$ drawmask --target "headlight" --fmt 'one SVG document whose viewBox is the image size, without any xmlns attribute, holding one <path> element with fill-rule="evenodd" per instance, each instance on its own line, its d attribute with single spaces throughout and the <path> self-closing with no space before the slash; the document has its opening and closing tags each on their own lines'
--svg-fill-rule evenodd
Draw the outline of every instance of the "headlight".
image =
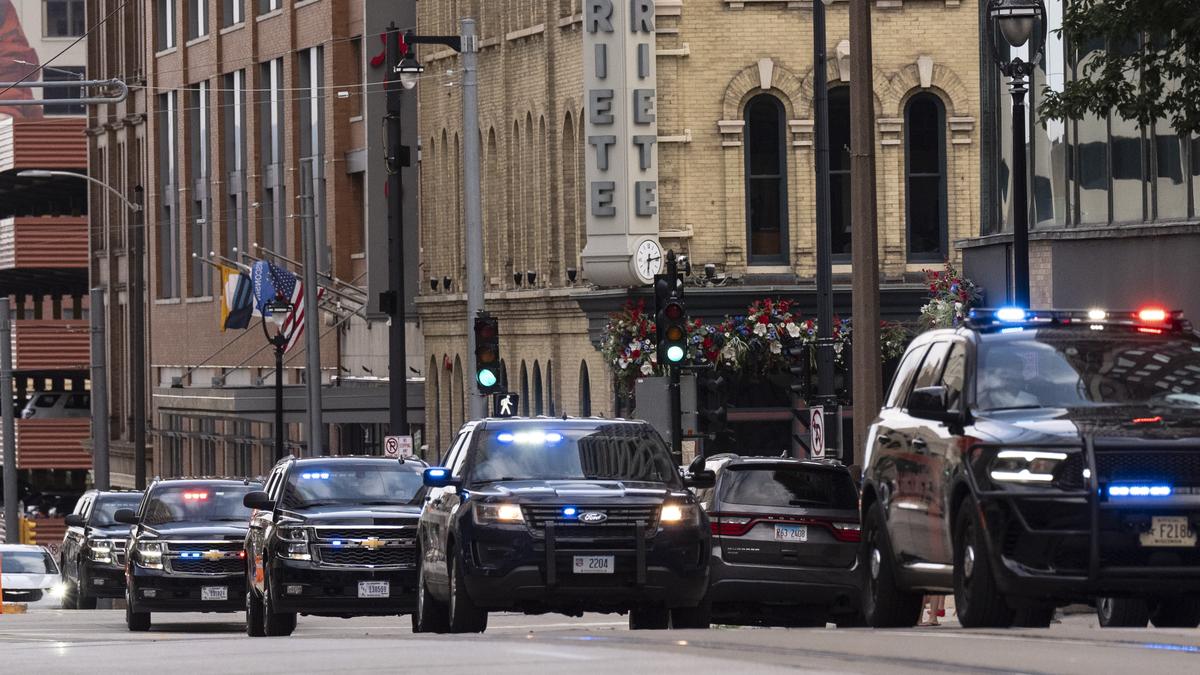
<svg viewBox="0 0 1200 675">
<path fill-rule="evenodd" d="M 308 529 L 301 526 L 285 526 L 279 526 L 278 533 L 280 539 L 293 542 L 308 542 Z"/>
<path fill-rule="evenodd" d="M 660 514 L 660 523 L 667 525 L 695 524 L 699 522 L 699 508 L 694 504 L 681 504 L 667 503 L 662 506 Z"/>
<path fill-rule="evenodd" d="M 525 522 L 520 505 L 505 503 L 475 503 L 475 521 L 480 524 L 495 523 L 521 523 Z"/>
<path fill-rule="evenodd" d="M 312 559 L 309 549 L 309 543 L 308 528 L 301 526 L 284 524 L 278 528 L 279 545 L 277 550 L 280 556 L 287 559 L 308 561 Z"/>
<path fill-rule="evenodd" d="M 135 561 L 141 566 L 148 569 L 163 569 L 162 559 L 165 548 L 165 543 L 154 541 L 147 542 L 138 542 L 135 551 Z"/>
<path fill-rule="evenodd" d="M 1068 457 L 1068 453 L 1050 450 L 1020 449 L 999 450 L 990 465 L 989 475 L 992 480 L 1003 483 L 1042 484 L 1049 484 L 1056 478 L 1055 471 Z"/>
<path fill-rule="evenodd" d="M 48 592 L 51 597 L 55 599 L 60 599 L 65 596 L 67 587 L 65 583 L 60 582 L 51 587 Z"/>
<path fill-rule="evenodd" d="M 113 554 L 114 542 L 110 540 L 93 540 L 88 543 L 88 556 L 90 560 L 100 563 L 109 563 L 113 562 Z"/>
</svg>

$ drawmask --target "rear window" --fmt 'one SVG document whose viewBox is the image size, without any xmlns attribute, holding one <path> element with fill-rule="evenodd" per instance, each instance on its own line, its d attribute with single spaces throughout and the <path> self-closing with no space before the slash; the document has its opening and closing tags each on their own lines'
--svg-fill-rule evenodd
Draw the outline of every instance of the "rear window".
<svg viewBox="0 0 1200 675">
<path fill-rule="evenodd" d="M 720 498 L 721 502 L 753 506 L 767 506 L 839 509 L 853 510 L 857 508 L 857 493 L 849 475 L 842 472 L 816 469 L 799 466 L 777 466 L 768 468 L 732 467 L 722 483 Z"/>
<path fill-rule="evenodd" d="M 34 405 L 37 407 L 53 407 L 59 399 L 59 395 L 55 394 L 40 394 L 35 400 Z"/>
</svg>

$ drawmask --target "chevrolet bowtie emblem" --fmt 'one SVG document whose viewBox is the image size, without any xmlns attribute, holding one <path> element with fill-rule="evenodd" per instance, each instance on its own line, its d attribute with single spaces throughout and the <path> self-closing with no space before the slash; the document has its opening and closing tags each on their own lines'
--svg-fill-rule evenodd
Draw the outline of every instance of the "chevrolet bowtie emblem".
<svg viewBox="0 0 1200 675">
<path fill-rule="evenodd" d="M 371 537 L 361 542 L 361 545 L 372 550 L 376 550 L 381 547 L 385 546 L 385 542 L 375 537 Z"/>
<path fill-rule="evenodd" d="M 216 550 L 209 550 L 202 555 L 206 560 L 213 561 L 221 560 L 224 556 L 223 552 Z"/>
</svg>

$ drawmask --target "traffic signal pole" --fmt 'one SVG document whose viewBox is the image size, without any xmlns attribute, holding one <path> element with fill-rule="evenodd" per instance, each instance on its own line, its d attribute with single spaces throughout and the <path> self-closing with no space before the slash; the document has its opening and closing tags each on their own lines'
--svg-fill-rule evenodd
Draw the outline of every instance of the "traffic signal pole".
<svg viewBox="0 0 1200 675">
<path fill-rule="evenodd" d="M 407 296 L 404 286 L 403 168 L 409 164 L 409 155 L 403 143 L 402 128 L 403 102 L 401 96 L 402 85 L 395 70 L 400 61 L 399 32 L 394 23 L 388 29 L 386 45 L 387 61 L 387 91 L 386 98 L 388 190 L 388 240 L 390 312 L 390 323 L 388 331 L 389 381 L 389 433 L 393 435 L 408 435 L 408 420 L 406 348 L 406 306 Z"/>
<path fill-rule="evenodd" d="M 825 13 L 825 2 L 813 2 L 814 87 L 816 198 L 815 203 L 817 252 L 816 287 L 818 299 L 818 332 L 816 344 L 817 390 L 815 402 L 830 410 L 836 407 L 834 384 L 833 307 L 832 282 L 832 238 L 829 206 L 830 198 L 829 180 L 830 182 Z"/>
<path fill-rule="evenodd" d="M 677 464 L 682 463 L 682 420 L 680 378 L 680 364 L 668 361 L 668 377 L 669 414 L 671 426 L 671 451 Z M 678 271 L 677 258 L 674 251 L 670 250 L 667 255 L 667 277 L 671 287 L 671 297 L 681 299 L 682 290 L 678 282 Z"/>
<path fill-rule="evenodd" d="M 467 326 L 470 327 L 484 306 L 484 265 L 480 168 L 481 146 L 479 123 L 476 28 L 474 19 L 464 18 L 461 22 L 461 51 L 463 98 L 463 164 L 466 243 L 465 262 L 467 281 Z M 470 419 L 480 419 L 486 416 L 484 395 L 475 388 L 469 388 L 468 398 Z M 469 358 L 475 361 L 477 347 L 473 330 L 467 330 Z"/>
</svg>

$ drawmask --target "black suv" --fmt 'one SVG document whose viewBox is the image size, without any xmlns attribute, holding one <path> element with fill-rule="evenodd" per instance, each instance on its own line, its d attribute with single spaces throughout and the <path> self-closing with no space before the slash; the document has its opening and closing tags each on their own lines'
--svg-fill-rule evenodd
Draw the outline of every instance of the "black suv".
<svg viewBox="0 0 1200 675">
<path fill-rule="evenodd" d="M 295 629 L 297 613 L 347 617 L 361 615 L 394 615 L 415 611 L 417 577 L 416 526 L 426 491 L 422 472 L 426 465 L 419 460 L 345 456 L 303 459 L 288 458 L 280 461 L 269 475 L 264 491 L 247 494 L 244 503 L 254 510 L 246 540 L 249 586 L 246 598 L 248 635 L 288 635 Z"/>
<path fill-rule="evenodd" d="M 251 510 L 242 505 L 245 494 L 262 489 L 261 483 L 240 479 L 156 479 L 147 489 L 137 511 L 123 509 L 116 511 L 115 520 L 130 525 L 126 557 L 126 621 L 130 631 L 149 631 L 152 612 L 235 612 L 244 609 L 246 557 L 244 545 Z"/>
<path fill-rule="evenodd" d="M 863 493 L 864 614 L 874 626 L 913 625 L 921 612 L 921 594 L 954 592 L 959 620 L 964 626 L 1049 625 L 1056 605 L 1102 596 L 1141 599 L 1154 604 L 1162 626 L 1200 624 L 1200 555 L 1195 531 L 1200 522 L 1200 338 L 1178 313 L 1154 309 L 1138 311 L 1031 311 L 1007 308 L 973 311 L 964 328 L 926 332 L 909 347 L 867 441 Z"/>
<path fill-rule="evenodd" d="M 122 509 L 136 509 L 143 493 L 136 491 L 107 491 L 89 490 L 79 499 L 73 512 L 65 517 L 66 529 L 60 551 L 60 567 L 66 589 L 61 602 L 64 609 L 96 609 L 98 598 L 123 598 L 125 588 L 124 569 L 126 542 L 129 532 L 129 525 L 117 523 L 114 518 L 116 511 Z"/>
<path fill-rule="evenodd" d="M 859 541 L 858 491 L 847 468 L 838 462 L 720 455 L 692 463 L 695 470 L 703 466 L 716 472 L 715 487 L 699 491 L 699 498 L 710 519 L 713 538 L 709 591 L 701 608 L 721 623 L 823 626 L 830 620 L 842 626 L 859 624 L 859 579 L 856 563 Z"/>
<path fill-rule="evenodd" d="M 631 629 L 695 626 L 695 614 L 706 590 L 711 541 L 708 518 L 688 490 L 660 435 L 646 422 L 603 419 L 534 418 L 473 421 L 462 428 L 440 467 L 425 469 L 425 482 L 431 488 L 420 520 L 421 574 L 415 632 L 484 632 L 489 611 L 556 612 L 575 616 L 587 611 L 628 612 Z M 706 473 L 691 479 L 692 484 L 710 487 L 713 475 Z"/>
</svg>

